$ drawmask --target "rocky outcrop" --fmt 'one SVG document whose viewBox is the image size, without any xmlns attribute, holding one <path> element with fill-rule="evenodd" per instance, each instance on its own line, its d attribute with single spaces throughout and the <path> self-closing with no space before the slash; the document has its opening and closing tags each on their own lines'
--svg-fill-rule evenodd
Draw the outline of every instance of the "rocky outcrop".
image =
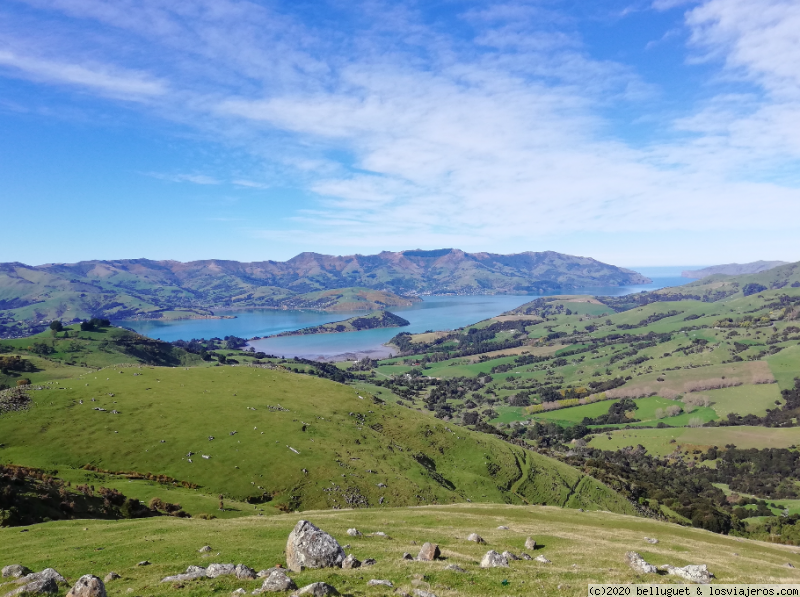
<svg viewBox="0 0 800 597">
<path fill-rule="evenodd" d="M 441 553 L 438 545 L 427 542 L 423 544 L 423 545 L 417 557 L 417 561 L 433 561 L 437 559 L 441 556 Z"/>
<path fill-rule="evenodd" d="M 103 581 L 99 578 L 93 575 L 84 575 L 78 579 L 78 580 L 68 593 L 66 597 L 107 597 L 107 595 Z"/>
<path fill-rule="evenodd" d="M 482 568 L 499 567 L 508 567 L 508 561 L 506 557 L 499 553 L 493 550 L 491 550 L 485 554 L 481 560 L 480 565 Z"/>
<path fill-rule="evenodd" d="M 289 535 L 286 550 L 286 557 L 288 568 L 298 573 L 305 568 L 341 567 L 345 554 L 339 543 L 330 535 L 306 520 L 300 520 Z"/>
<path fill-rule="evenodd" d="M 298 589 L 295 583 L 287 574 L 286 571 L 280 568 L 275 568 L 270 570 L 261 587 L 254 592 L 255 595 L 263 592 L 281 592 Z"/>
<path fill-rule="evenodd" d="M 179 582 L 193 580 L 199 578 L 207 577 L 207 569 L 199 566 L 189 566 L 185 573 L 180 574 L 163 578 L 160 582 Z"/>
<path fill-rule="evenodd" d="M 682 567 L 676 567 L 669 565 L 664 565 L 660 567 L 670 575 L 677 576 L 687 581 L 699 584 L 709 584 L 714 577 L 713 573 L 709 572 L 705 564 L 699 565 L 689 565 Z"/>
<path fill-rule="evenodd" d="M 625 559 L 627 563 L 634 572 L 638 574 L 650 574 L 657 573 L 657 567 L 646 562 L 637 552 L 630 551 L 625 554 Z"/>
</svg>

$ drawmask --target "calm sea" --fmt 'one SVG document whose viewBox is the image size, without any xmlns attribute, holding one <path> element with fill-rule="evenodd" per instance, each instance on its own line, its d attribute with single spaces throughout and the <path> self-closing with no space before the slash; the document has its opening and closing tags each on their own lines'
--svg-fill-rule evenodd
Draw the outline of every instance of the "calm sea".
<svg viewBox="0 0 800 597">
<path fill-rule="evenodd" d="M 368 355 L 375 357 L 388 356 L 389 352 L 384 344 L 401 331 L 416 333 L 428 330 L 449 330 L 482 320 L 512 309 L 543 295 L 492 295 L 488 296 L 438 296 L 424 297 L 422 302 L 409 307 L 392 309 L 411 323 L 408 327 L 371 330 L 357 332 L 273 338 L 253 341 L 249 344 L 258 350 L 279 356 L 313 358 L 350 358 Z M 218 315 L 235 315 L 236 319 L 204 320 L 184 320 L 168 322 L 152 321 L 116 321 L 115 324 L 131 328 L 145 335 L 167 341 L 219 337 L 231 335 L 247 338 L 259 337 L 345 319 L 364 312 L 342 312 L 292 311 L 258 309 L 224 312 L 219 310 Z M 648 273 L 647 269 L 636 270 L 652 277 L 653 283 L 648 285 L 604 288 L 586 288 L 571 292 L 560 291 L 556 294 L 620 295 L 684 284 L 690 281 L 677 275 L 654 277 L 658 272 Z"/>
</svg>

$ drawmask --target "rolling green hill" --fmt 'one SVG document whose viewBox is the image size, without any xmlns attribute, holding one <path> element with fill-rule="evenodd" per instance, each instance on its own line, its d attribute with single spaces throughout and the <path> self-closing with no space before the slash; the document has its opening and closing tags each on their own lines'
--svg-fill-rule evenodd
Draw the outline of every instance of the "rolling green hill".
<svg viewBox="0 0 800 597">
<path fill-rule="evenodd" d="M 606 512 L 583 512 L 546 507 L 474 504 L 314 512 L 210 521 L 168 518 L 128 521 L 60 521 L 34 526 L 21 535 L 18 528 L 0 529 L 0 562 L 18 562 L 36 570 L 53 567 L 73 582 L 84 573 L 103 577 L 112 569 L 123 577 L 106 585 L 110 595 L 127 594 L 155 596 L 227 594 L 240 587 L 249 592 L 261 586 L 261 580 L 238 580 L 230 575 L 182 583 L 159 583 L 160 578 L 184 571 L 190 565 L 208 566 L 212 562 L 241 562 L 258 570 L 285 563 L 284 551 L 288 534 L 301 516 L 328 532 L 361 561 L 374 557 L 376 563 L 370 568 L 306 570 L 292 576 L 299 587 L 324 580 L 344 595 L 389 595 L 395 590 L 367 586 L 368 579 L 389 579 L 398 590 L 412 594 L 417 588 L 444 597 L 527 597 L 531 595 L 560 595 L 575 597 L 586 595 L 588 583 L 681 583 L 673 576 L 635 574 L 625 563 L 623 554 L 633 549 L 654 565 L 706 564 L 715 577 L 714 583 L 800 583 L 800 555 L 786 546 L 722 536 L 702 530 Z M 480 569 L 478 562 L 489 549 L 522 554 L 528 535 L 538 542 L 531 556 L 543 556 L 551 562 L 512 561 L 509 568 Z M 439 544 L 444 561 L 424 562 L 402 560 L 404 551 L 416 555 L 425 540 Z M 486 546 L 465 540 L 474 531 L 487 541 Z M 345 533 L 350 528 L 358 528 L 365 536 L 351 537 Z M 204 544 L 213 548 L 210 554 L 197 553 Z M 367 535 L 377 531 L 386 533 L 390 538 Z M 454 563 L 466 572 L 445 569 Z M 659 539 L 657 544 L 646 543 L 645 536 Z M 135 566 L 146 559 L 150 566 Z"/>
<path fill-rule="evenodd" d="M 0 414 L 0 435 L 3 439 L 0 461 L 49 470 L 76 471 L 87 465 L 106 471 L 162 475 L 201 486 L 199 492 L 264 503 L 267 511 L 414 505 L 462 501 L 506 503 L 541 503 L 633 513 L 632 506 L 606 487 L 563 464 L 480 433 L 446 425 L 433 417 L 362 395 L 349 386 L 275 369 L 251 367 L 165 368 L 121 366 L 90 373 L 28 392 L 33 402 L 28 410 Z"/>
</svg>

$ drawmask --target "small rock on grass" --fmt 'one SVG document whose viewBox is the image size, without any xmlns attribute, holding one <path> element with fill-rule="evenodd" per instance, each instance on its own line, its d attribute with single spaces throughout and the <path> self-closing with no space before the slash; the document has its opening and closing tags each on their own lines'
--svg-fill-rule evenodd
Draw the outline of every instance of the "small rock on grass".
<svg viewBox="0 0 800 597">
<path fill-rule="evenodd" d="M 536 541 L 530 537 L 528 537 L 525 542 L 524 547 L 529 550 L 535 550 L 536 548 Z"/>
<path fill-rule="evenodd" d="M 251 580 L 257 578 L 256 572 L 254 570 L 243 564 L 237 564 L 235 568 L 235 575 L 237 579 L 244 580 Z"/>
<path fill-rule="evenodd" d="M 20 578 L 29 574 L 33 571 L 24 566 L 19 564 L 12 564 L 14 565 L 9 565 L 2 568 L 2 578 Z"/>
<path fill-rule="evenodd" d="M 521 559 L 514 553 L 508 551 L 504 551 L 501 555 L 510 561 L 517 561 Z"/>
<path fill-rule="evenodd" d="M 652 544 L 658 544 L 659 542 L 659 540 L 654 538 L 646 537 L 644 537 L 644 540 L 649 543 Z"/>
<path fill-rule="evenodd" d="M 375 559 L 369 558 L 362 562 L 362 566 L 367 567 L 375 565 L 377 562 Z"/>
<path fill-rule="evenodd" d="M 317 582 L 306 586 L 293 593 L 291 597 L 309 596 L 310 597 L 324 597 L 330 595 L 338 595 L 339 593 L 334 587 L 323 582 Z"/>
<path fill-rule="evenodd" d="M 468 541 L 471 541 L 480 544 L 484 544 L 486 543 L 484 539 L 479 535 L 476 533 L 471 533 L 467 538 Z"/>
<path fill-rule="evenodd" d="M 208 545 L 202 547 L 197 551 L 200 553 L 208 553 L 212 551 L 212 548 Z"/>
<path fill-rule="evenodd" d="M 480 565 L 482 568 L 499 567 L 508 567 L 508 560 L 504 556 L 493 550 L 491 550 L 485 554 L 481 560 Z"/>
<path fill-rule="evenodd" d="M 122 577 L 117 573 L 113 571 L 107 574 L 104 579 L 104 582 L 110 582 L 118 579 Z"/>
<path fill-rule="evenodd" d="M 714 577 L 713 573 L 709 572 L 705 564 L 699 565 L 688 565 L 681 568 L 668 565 L 661 566 L 661 570 L 666 570 L 667 574 L 677 576 L 685 580 L 699 584 L 709 584 Z"/>
<path fill-rule="evenodd" d="M 357 537 L 363 536 L 361 532 L 355 528 L 351 528 L 346 531 L 348 536 Z"/>
<path fill-rule="evenodd" d="M 295 583 L 287 574 L 286 571 L 280 568 L 272 568 L 269 572 L 260 589 L 253 592 L 253 594 L 258 594 L 264 592 L 281 592 L 298 589 Z"/>
<path fill-rule="evenodd" d="M 457 565 L 453 564 L 447 566 L 443 569 L 459 573 L 466 573 L 466 570 L 465 570 Z"/>
<path fill-rule="evenodd" d="M 405 552 L 402 557 L 403 560 L 412 560 L 414 559 L 412 555 L 409 553 Z"/>
<path fill-rule="evenodd" d="M 552 562 L 544 556 L 540 555 L 536 557 L 535 556 L 534 560 L 542 563 L 548 564 Z"/>
<path fill-rule="evenodd" d="M 299 573 L 304 568 L 317 568 L 340 567 L 345 557 L 345 552 L 337 541 L 330 535 L 306 520 L 300 520 L 289 535 L 286 548 L 286 559 L 289 569 Z"/>
<path fill-rule="evenodd" d="M 426 542 L 422 547 L 417 557 L 417 560 L 422 561 L 432 561 L 438 559 L 441 555 L 441 553 L 438 545 Z"/>
<path fill-rule="evenodd" d="M 435 593 L 425 590 L 419 589 L 415 589 L 414 592 L 415 597 L 437 597 Z"/>
<path fill-rule="evenodd" d="M 509 527 L 507 526 L 502 525 L 497 527 L 497 530 L 509 530 Z"/>
<path fill-rule="evenodd" d="M 638 574 L 653 574 L 657 573 L 657 569 L 655 566 L 648 563 L 636 552 L 630 551 L 625 554 L 625 559 L 632 570 Z"/>
<path fill-rule="evenodd" d="M 392 581 L 386 580 L 376 579 L 372 579 L 367 582 L 367 586 L 384 586 L 390 588 L 394 587 Z"/>
<path fill-rule="evenodd" d="M 360 567 L 362 563 L 350 553 L 343 561 L 342 564 L 342 569 L 355 569 Z"/>
<path fill-rule="evenodd" d="M 532 560 L 533 558 L 528 554 L 524 552 L 521 555 L 521 559 L 526 560 Z"/>
<path fill-rule="evenodd" d="M 140 561 L 137 565 L 139 567 L 148 566 L 152 564 L 149 561 L 145 560 L 144 561 Z"/>
<path fill-rule="evenodd" d="M 84 575 L 77 581 L 67 595 L 67 597 L 107 597 L 107 595 L 103 581 L 98 577 L 91 575 Z"/>
<path fill-rule="evenodd" d="M 245 595 L 246 593 L 245 589 L 241 588 L 239 588 L 233 591 L 232 591 L 231 595 L 234 596 L 238 597 L 242 595 Z"/>
</svg>

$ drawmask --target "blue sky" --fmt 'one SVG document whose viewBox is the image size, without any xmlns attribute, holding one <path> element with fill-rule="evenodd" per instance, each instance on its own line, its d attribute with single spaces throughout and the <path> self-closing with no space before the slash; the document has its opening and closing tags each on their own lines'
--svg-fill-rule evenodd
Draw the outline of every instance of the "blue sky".
<svg viewBox="0 0 800 597">
<path fill-rule="evenodd" d="M 3 221 L 0 260 L 33 264 L 112 258 L 282 260 L 303 251 L 342 254 L 443 247 L 503 253 L 548 250 L 584 255 L 625 266 L 728 263 L 767 259 L 800 260 L 800 4 L 793 0 L 428 1 L 422 2 L 171 0 L 8 0 L 0 5 L 0 211 Z"/>
</svg>

